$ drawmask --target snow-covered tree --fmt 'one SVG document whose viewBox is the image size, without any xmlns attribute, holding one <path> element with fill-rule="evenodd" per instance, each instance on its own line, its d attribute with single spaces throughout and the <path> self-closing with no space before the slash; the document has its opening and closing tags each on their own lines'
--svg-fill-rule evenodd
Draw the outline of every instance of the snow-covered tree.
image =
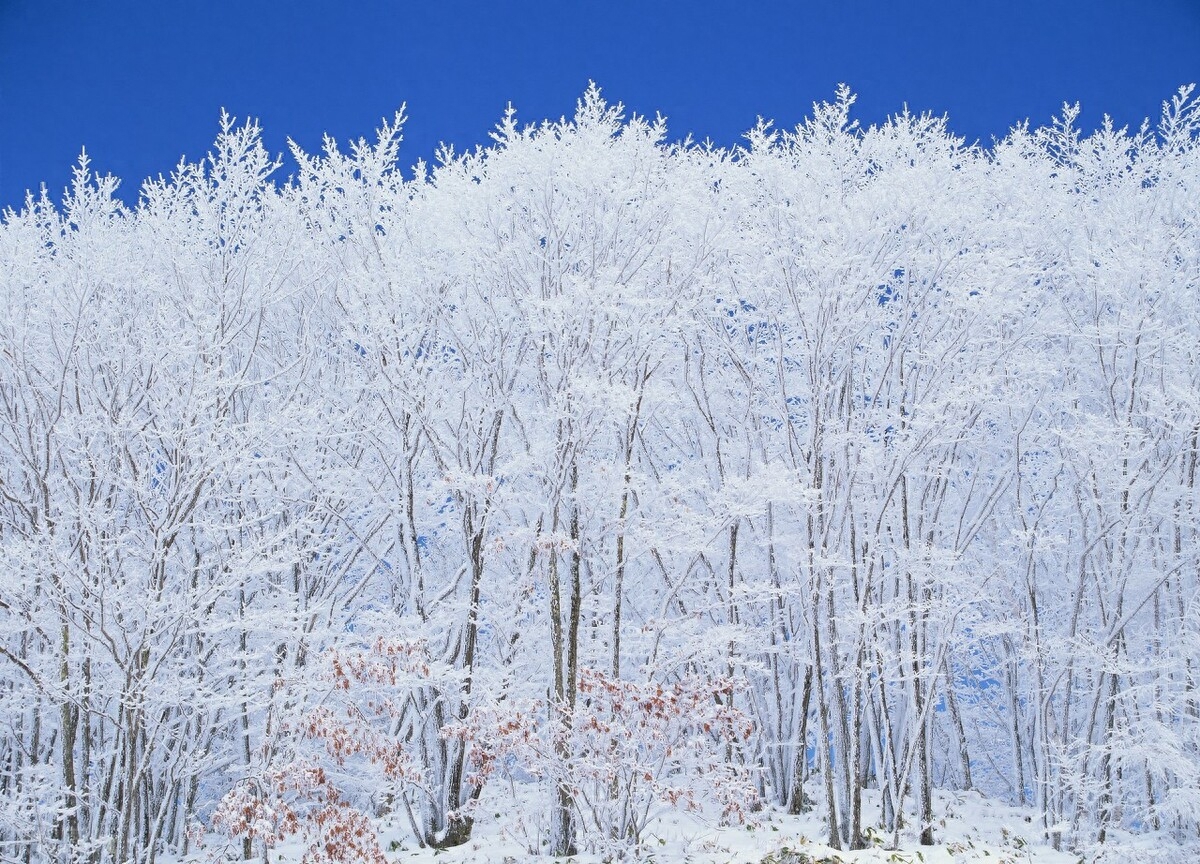
<svg viewBox="0 0 1200 864">
<path fill-rule="evenodd" d="M 1075 106 L 1041 130 L 1020 125 L 987 150 L 952 136 L 946 120 L 905 112 L 862 130 L 845 87 L 792 131 L 761 122 L 738 149 L 669 142 L 664 120 L 627 116 L 591 86 L 570 118 L 525 127 L 506 112 L 490 146 L 400 171 L 401 111 L 370 140 L 309 155 L 293 145 L 297 174 L 282 182 L 255 126 L 223 118 L 211 155 L 145 184 L 133 208 L 82 158 L 64 201 L 32 197 L 0 222 L 0 844 L 14 860 L 114 862 L 209 850 L 247 859 L 297 833 L 317 860 L 379 855 L 372 819 L 395 816 L 422 846 L 467 842 L 489 784 L 503 777 L 532 850 L 555 854 L 636 846 L 657 814 L 676 806 L 732 821 L 763 805 L 821 812 L 835 848 L 900 834 L 910 813 L 923 843 L 935 841 L 934 788 L 973 788 L 1035 808 L 1047 840 L 1079 851 L 1121 830 L 1154 829 L 1194 842 L 1200 819 L 1198 462 L 1200 458 L 1200 104 L 1183 88 L 1154 128 L 1078 130 Z"/>
</svg>

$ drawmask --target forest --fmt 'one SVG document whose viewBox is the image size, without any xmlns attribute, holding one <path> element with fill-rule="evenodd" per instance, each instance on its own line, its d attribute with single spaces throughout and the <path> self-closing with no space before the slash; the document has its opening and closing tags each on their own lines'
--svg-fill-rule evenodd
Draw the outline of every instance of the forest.
<svg viewBox="0 0 1200 864">
<path fill-rule="evenodd" d="M 400 170 L 403 111 L 367 139 L 309 154 L 292 144 L 293 175 L 264 148 L 260 126 L 224 115 L 209 155 L 144 183 L 133 206 L 82 156 L 61 203 L 42 192 L 0 217 L 0 858 L 7 862 L 147 862 L 198 855 L 259 861 L 297 837 L 309 862 L 390 861 L 372 825 L 396 818 L 417 847 L 451 848 L 470 840 L 483 799 L 499 800 L 531 855 L 635 855 L 661 814 L 682 810 L 735 826 L 768 811 L 819 813 L 830 847 L 851 850 L 910 829 L 935 843 L 934 792 L 966 789 L 1031 810 L 1038 835 L 1059 850 L 1095 848 L 1116 832 L 1156 832 L 1174 844 L 1200 843 L 1200 103 L 1185 86 L 1141 129 L 1080 129 L 1076 104 L 1042 128 L 1023 123 L 986 146 L 956 138 L 944 118 L 907 112 L 863 128 L 846 87 L 790 131 L 761 120 L 736 148 L 669 139 L 665 119 L 629 115 L 591 86 L 570 118 L 525 125 L 510 108 L 485 146 Z"/>
</svg>

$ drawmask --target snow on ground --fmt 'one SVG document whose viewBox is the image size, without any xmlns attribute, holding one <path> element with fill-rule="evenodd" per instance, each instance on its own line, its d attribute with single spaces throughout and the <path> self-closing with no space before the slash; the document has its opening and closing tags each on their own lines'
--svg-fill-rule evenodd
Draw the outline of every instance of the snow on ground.
<svg viewBox="0 0 1200 864">
<path fill-rule="evenodd" d="M 855 851 L 836 850 L 821 841 L 828 836 L 822 813 L 815 811 L 794 817 L 770 808 L 756 814 L 756 825 L 722 826 L 697 814 L 668 811 L 648 825 L 640 849 L 604 852 L 592 850 L 561 859 L 535 853 L 543 826 L 527 822 L 527 813 L 547 812 L 533 798 L 539 793 L 534 784 L 516 784 L 503 789 L 488 788 L 477 814 L 472 841 L 446 851 L 418 847 L 399 816 L 379 822 L 381 844 L 388 862 L 399 864 L 608 864 L 615 862 L 656 862 L 660 864 L 970 864 L 1197 864 L 1200 860 L 1200 841 L 1184 846 L 1165 832 L 1134 835 L 1111 831 L 1108 843 L 1083 847 L 1073 852 L 1057 851 L 1044 841 L 1033 810 L 1005 805 L 973 791 L 934 791 L 935 845 L 920 847 L 915 819 L 909 814 L 897 848 L 890 848 L 891 838 L 867 829 L 873 848 Z M 241 858 L 241 844 L 211 836 L 207 848 L 173 864 L 204 864 Z M 299 864 L 304 854 L 298 840 L 270 851 L 265 864 Z M 867 789 L 863 802 L 863 823 L 879 822 L 879 795 Z"/>
<path fill-rule="evenodd" d="M 1185 850 L 1165 835 L 1119 836 L 1105 846 L 1074 853 L 1056 851 L 1042 841 L 1033 813 L 984 798 L 976 792 L 936 792 L 936 845 L 919 847 L 915 827 L 902 832 L 900 849 L 888 849 L 891 837 L 874 837 L 874 848 L 857 851 L 838 851 L 821 842 L 826 830 L 818 813 L 790 816 L 773 810 L 759 813 L 757 826 L 717 826 L 691 814 L 668 813 L 648 827 L 641 850 L 620 855 L 584 852 L 565 860 L 532 854 L 537 842 L 536 826 L 524 827 L 511 798 L 496 796 L 479 811 L 472 842 L 449 850 L 419 849 L 399 822 L 380 826 L 387 860 L 401 864 L 522 864 L 560 860 L 581 864 L 597 864 L 617 860 L 688 864 L 964 864 L 971 861 L 998 864 L 1116 864 L 1120 862 L 1153 862 L 1157 864 L 1178 864 L 1195 861 L 1195 850 Z M 271 851 L 269 864 L 293 864 L 302 858 L 299 846 Z M 869 825 L 877 809 L 877 797 L 864 797 L 864 822 Z M 202 854 L 191 859 L 198 863 L 207 859 Z"/>
</svg>

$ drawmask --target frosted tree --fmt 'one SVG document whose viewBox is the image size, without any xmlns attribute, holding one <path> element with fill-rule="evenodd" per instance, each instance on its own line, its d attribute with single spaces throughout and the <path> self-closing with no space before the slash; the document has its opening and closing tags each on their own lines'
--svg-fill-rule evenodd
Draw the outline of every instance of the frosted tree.
<svg viewBox="0 0 1200 864">
<path fill-rule="evenodd" d="M 132 209 L 82 159 L 64 202 L 34 197 L 0 221 L 0 567 L 0 841 L 17 860 L 113 862 L 195 852 L 248 860 L 297 834 L 315 861 L 378 857 L 377 820 L 404 825 L 419 845 L 445 847 L 469 840 L 484 796 L 514 789 L 511 829 L 539 853 L 635 850 L 659 813 L 684 807 L 719 822 L 750 818 L 760 805 L 819 812 L 834 847 L 938 840 L 932 805 L 936 787 L 973 788 L 1035 809 L 1047 840 L 1082 853 L 1137 829 L 1195 842 L 1198 792 L 1197 603 L 1199 109 L 1188 87 L 1167 103 L 1156 127 L 1079 131 L 1075 106 L 1042 130 L 1020 125 L 989 149 L 964 145 L 942 119 L 905 113 L 860 129 L 845 87 L 792 131 L 760 123 L 737 149 L 668 142 L 664 120 L 627 116 L 591 86 L 570 118 L 525 127 L 508 111 L 488 146 L 400 171 L 401 111 L 372 140 L 292 154 L 299 171 L 283 181 L 255 126 L 223 118 L 211 154 L 146 184 Z"/>
</svg>

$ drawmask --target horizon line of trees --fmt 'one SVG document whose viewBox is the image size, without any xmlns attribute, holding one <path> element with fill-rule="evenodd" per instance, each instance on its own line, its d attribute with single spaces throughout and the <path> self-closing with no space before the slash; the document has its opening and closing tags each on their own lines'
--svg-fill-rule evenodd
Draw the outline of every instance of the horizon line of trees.
<svg viewBox="0 0 1200 864">
<path fill-rule="evenodd" d="M 626 116 L 591 86 L 571 119 L 522 127 L 510 109 L 487 147 L 399 172 L 400 113 L 376 137 L 312 156 L 292 147 L 300 173 L 278 186 L 257 125 L 225 117 L 209 158 L 145 183 L 133 209 L 82 159 L 61 207 L 43 195 L 0 219 L 0 858 L 19 862 L 146 862 L 199 849 L 247 860 L 297 834 L 313 860 L 383 860 L 371 819 L 397 818 L 422 846 L 468 841 L 485 786 L 514 790 L 510 832 L 546 855 L 635 847 L 661 812 L 683 807 L 736 823 L 764 805 L 822 812 L 832 847 L 862 848 L 876 832 L 897 843 L 908 819 L 924 843 L 936 842 L 933 789 L 974 789 L 1031 808 L 1055 847 L 1083 850 L 1121 831 L 1161 831 L 1182 843 L 1200 843 L 1200 491 L 1200 100 L 1181 87 L 1156 128 L 1078 130 L 1076 105 L 1043 129 L 1019 126 L 988 150 L 963 144 L 939 118 L 905 112 L 864 131 L 852 119 L 848 89 L 790 132 L 760 122 L 741 149 L 667 143 L 664 122 Z"/>
</svg>

